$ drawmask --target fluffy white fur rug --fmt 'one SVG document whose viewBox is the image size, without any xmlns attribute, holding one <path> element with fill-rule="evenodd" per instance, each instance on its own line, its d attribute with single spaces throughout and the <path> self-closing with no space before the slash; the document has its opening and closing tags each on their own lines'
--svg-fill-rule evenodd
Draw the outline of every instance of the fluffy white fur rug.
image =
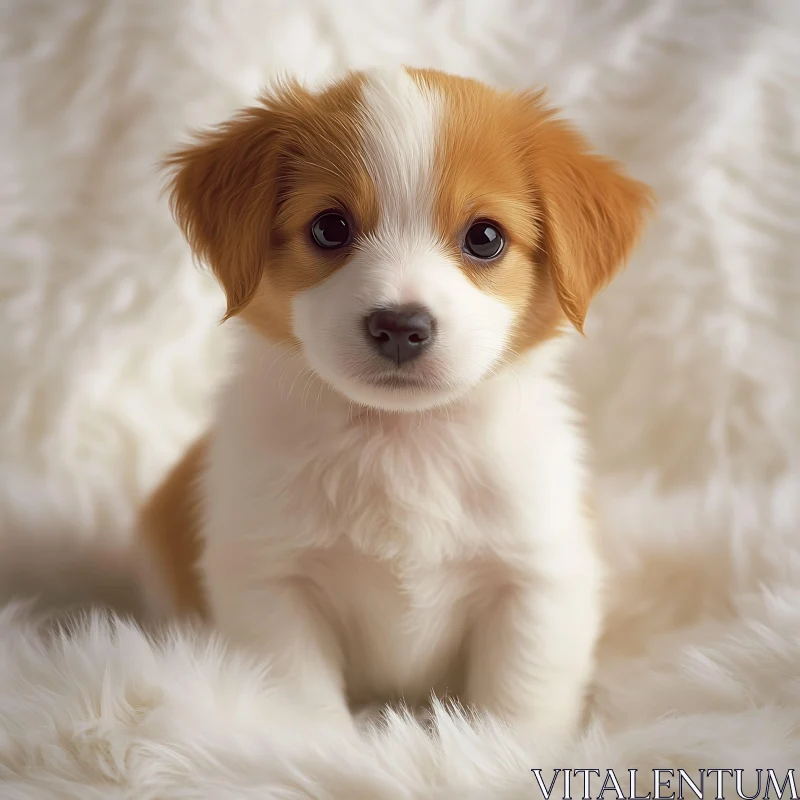
<svg viewBox="0 0 800 800">
<path fill-rule="evenodd" d="M 9 606 L 0 617 L 0 798 L 20 798 L 467 798 L 539 796 L 530 768 L 774 768 L 800 765 L 800 226 L 800 4 L 793 0 L 729 0 L 725 2 L 612 0 L 376 3 L 371 0 L 74 0 L 0 3 L 0 596 L 46 594 L 51 605 L 98 600 L 134 611 L 124 548 L 134 506 L 206 419 L 208 396 L 223 361 L 225 331 L 213 325 L 222 303 L 212 282 L 195 270 L 160 195 L 154 163 L 190 126 L 219 120 L 277 71 L 291 69 L 313 80 L 345 67 L 397 61 L 443 67 L 516 87 L 541 82 L 602 149 L 622 159 L 661 195 L 661 212 L 631 268 L 598 302 L 573 371 L 596 451 L 603 528 L 614 579 L 614 612 L 602 653 L 592 724 L 572 753 L 549 754 L 545 743 L 514 740 L 504 730 L 438 710 L 432 733 L 398 716 L 368 733 L 360 750 L 292 728 L 262 669 L 190 631 L 174 631 L 154 643 L 129 623 L 95 617 L 77 629 L 43 627 L 35 610 Z"/>
</svg>

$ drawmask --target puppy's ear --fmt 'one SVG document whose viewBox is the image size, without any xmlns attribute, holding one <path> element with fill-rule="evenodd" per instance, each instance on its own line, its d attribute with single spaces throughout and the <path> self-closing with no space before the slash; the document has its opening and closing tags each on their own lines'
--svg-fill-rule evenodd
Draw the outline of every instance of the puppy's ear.
<svg viewBox="0 0 800 800">
<path fill-rule="evenodd" d="M 199 136 L 193 144 L 173 152 L 165 159 L 164 167 L 170 171 L 169 197 L 173 213 L 194 253 L 210 266 L 225 292 L 227 303 L 226 319 L 238 313 L 248 304 L 257 290 L 270 244 L 271 225 L 277 201 L 279 145 L 282 122 L 280 111 L 272 107 L 262 106 L 243 110 L 228 122 Z"/>
<path fill-rule="evenodd" d="M 650 187 L 625 176 L 617 164 L 592 153 L 583 137 L 541 105 L 539 96 L 532 98 L 539 116 L 528 131 L 529 161 L 536 190 L 543 238 L 543 246 L 559 301 L 568 319 L 581 332 L 590 301 L 612 278 L 628 257 L 643 228 L 646 215 L 655 201 Z"/>
</svg>

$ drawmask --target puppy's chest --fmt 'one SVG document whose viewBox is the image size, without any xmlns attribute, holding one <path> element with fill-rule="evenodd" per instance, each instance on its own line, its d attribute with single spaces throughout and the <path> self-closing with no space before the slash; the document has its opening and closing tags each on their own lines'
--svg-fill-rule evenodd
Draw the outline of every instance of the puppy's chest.
<svg viewBox="0 0 800 800">
<path fill-rule="evenodd" d="M 343 538 L 352 544 L 355 551 L 381 559 L 410 560 L 432 563 L 475 556 L 491 543 L 491 535 L 507 528 L 514 512 L 514 500 L 509 491 L 502 458 L 484 444 L 434 430 L 413 435 L 390 435 L 352 438 L 331 452 L 319 452 L 294 474 L 284 472 L 277 498 L 312 545 L 328 545 Z"/>
<path fill-rule="evenodd" d="M 492 601 L 505 570 L 498 558 L 498 544 L 510 530 L 519 529 L 519 510 L 500 452 L 486 439 L 449 425 L 411 431 L 359 432 L 330 451 L 320 447 L 298 470 L 284 471 L 278 492 L 271 496 L 281 505 L 278 517 L 291 523 L 291 537 L 298 571 L 319 597 L 319 607 L 327 613 L 343 647 L 347 690 L 356 702 L 401 696 L 410 701 L 424 701 L 430 691 L 459 692 L 459 658 L 469 631 L 469 621 Z M 286 535 L 284 524 L 267 535 Z"/>
</svg>

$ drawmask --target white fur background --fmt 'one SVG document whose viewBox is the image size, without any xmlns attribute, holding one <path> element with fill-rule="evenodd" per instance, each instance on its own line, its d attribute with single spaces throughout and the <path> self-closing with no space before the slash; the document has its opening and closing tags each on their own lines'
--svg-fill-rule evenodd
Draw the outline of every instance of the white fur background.
<svg viewBox="0 0 800 800">
<path fill-rule="evenodd" d="M 475 730 L 442 712 L 433 739 L 402 718 L 369 735 L 358 752 L 308 734 L 296 738 L 275 722 L 284 715 L 259 668 L 186 631 L 154 645 L 127 623 L 110 630 L 103 622 L 55 639 L 30 610 L 9 607 L 0 617 L 0 795 L 4 798 L 431 798 L 532 797 L 536 791 L 530 767 L 774 767 L 800 765 L 800 4 L 794 0 L 410 0 L 380 3 L 373 0 L 7 0 L 0 4 L 0 598 L 44 593 L 51 605 L 100 598 L 131 609 L 125 543 L 135 505 L 206 419 L 210 391 L 223 363 L 225 330 L 215 327 L 222 301 L 213 282 L 196 270 L 159 194 L 158 158 L 193 126 L 220 120 L 278 71 L 293 71 L 314 81 L 342 68 L 397 62 L 436 66 L 517 87 L 541 83 L 602 150 L 621 159 L 661 196 L 660 214 L 628 271 L 597 302 L 573 370 L 596 453 L 601 519 L 615 578 L 615 608 L 601 661 L 594 722 L 573 753 L 550 756 L 544 743 L 517 741 L 489 726 Z"/>
</svg>

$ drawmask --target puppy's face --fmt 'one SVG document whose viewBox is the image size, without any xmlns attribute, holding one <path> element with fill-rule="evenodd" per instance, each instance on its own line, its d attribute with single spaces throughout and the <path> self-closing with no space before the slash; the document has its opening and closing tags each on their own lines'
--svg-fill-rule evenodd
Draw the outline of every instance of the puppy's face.
<svg viewBox="0 0 800 800">
<path fill-rule="evenodd" d="M 554 335 L 566 318 L 580 329 L 591 299 L 623 263 L 637 236 L 650 195 L 646 187 L 622 175 L 614 164 L 589 153 L 583 140 L 542 105 L 538 96 L 497 92 L 476 82 L 426 70 L 355 74 L 315 95 L 295 85 L 283 87 L 169 160 L 175 171 L 171 194 L 176 215 L 196 253 L 209 262 L 227 294 L 228 315 L 240 314 L 270 339 L 300 346 L 315 373 L 351 400 L 372 407 L 399 411 L 422 409 L 455 400 L 523 351 Z"/>
</svg>

